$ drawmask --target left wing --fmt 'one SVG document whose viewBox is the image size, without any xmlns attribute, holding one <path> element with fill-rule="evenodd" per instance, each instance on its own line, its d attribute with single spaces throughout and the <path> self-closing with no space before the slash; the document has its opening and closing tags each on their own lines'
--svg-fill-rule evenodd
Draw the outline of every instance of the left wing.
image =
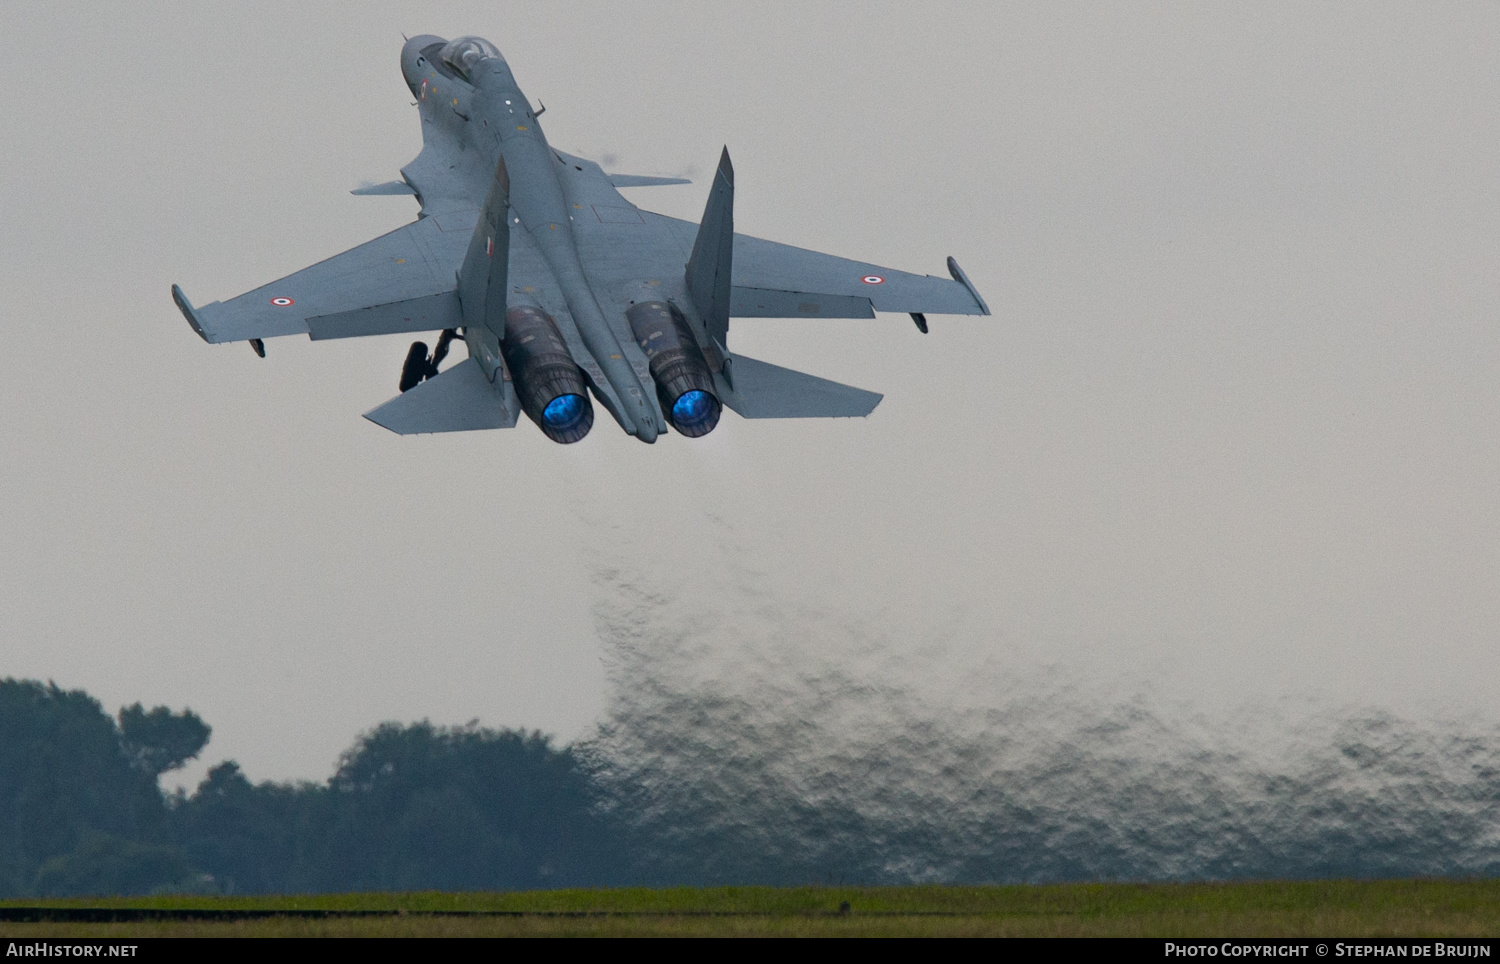
<svg viewBox="0 0 1500 964">
<path fill-rule="evenodd" d="M 175 286 L 173 296 L 191 325 L 208 342 L 217 343 L 305 333 L 316 339 L 450 328 L 462 325 L 455 279 L 477 220 L 477 211 L 467 210 L 423 218 L 362 245 L 232 299 L 195 308 Z"/>
</svg>

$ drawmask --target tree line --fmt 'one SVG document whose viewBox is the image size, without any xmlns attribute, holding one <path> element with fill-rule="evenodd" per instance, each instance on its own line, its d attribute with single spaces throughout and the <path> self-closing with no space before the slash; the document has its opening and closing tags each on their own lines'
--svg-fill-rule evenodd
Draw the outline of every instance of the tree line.
<svg viewBox="0 0 1500 964">
<path fill-rule="evenodd" d="M 113 717 L 89 694 L 32 680 L 0 679 L 0 897 L 186 892 L 235 893 L 442 889 L 514 889 L 624 883 L 636 878 L 627 831 L 600 807 L 591 780 L 569 747 L 558 748 L 538 732 L 387 723 L 359 736 L 327 782 L 252 783 L 232 760 L 216 765 L 192 793 L 160 791 L 159 777 L 199 756 L 212 729 L 193 711 L 127 706 Z"/>
<path fill-rule="evenodd" d="M 637 765 L 592 743 L 559 748 L 537 732 L 387 723 L 359 735 L 326 782 L 252 783 L 233 761 L 220 762 L 192 792 L 162 793 L 158 778 L 201 754 L 211 731 L 194 712 L 133 704 L 112 716 L 89 694 L 29 680 L 0 682 L 0 897 L 178 892 L 235 893 L 514 889 L 651 884 L 1192 879 L 1496 875 L 1500 870 L 1500 747 L 1491 730 L 1430 732 L 1381 717 L 1345 721 L 1274 769 L 1246 765 L 1234 754 L 1196 747 L 1172 766 L 1120 751 L 1117 728 L 1070 731 L 998 774 L 979 765 L 923 796 L 931 740 L 873 748 L 844 769 L 829 768 L 786 780 L 773 769 L 788 762 L 768 750 L 765 764 L 735 758 L 734 739 L 639 750 Z M 947 758 L 985 759 L 973 743 Z"/>
</svg>

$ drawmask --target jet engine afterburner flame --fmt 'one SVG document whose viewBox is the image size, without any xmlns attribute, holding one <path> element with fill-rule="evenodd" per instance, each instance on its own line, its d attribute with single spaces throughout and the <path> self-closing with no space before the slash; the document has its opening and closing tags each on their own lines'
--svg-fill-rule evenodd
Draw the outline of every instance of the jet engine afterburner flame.
<svg viewBox="0 0 1500 964">
<path fill-rule="evenodd" d="M 594 415 L 583 373 L 576 364 L 553 320 L 538 307 L 519 305 L 507 309 L 505 334 L 500 346 L 525 412 L 550 439 L 563 444 L 579 441 L 587 435 L 593 424 Z"/>
<path fill-rule="evenodd" d="M 687 437 L 700 437 L 712 431 L 718 423 L 722 410 L 708 365 L 686 319 L 676 307 L 664 302 L 652 301 L 634 305 L 627 313 L 636 340 L 646 355 L 662 407 L 673 427 Z"/>
</svg>

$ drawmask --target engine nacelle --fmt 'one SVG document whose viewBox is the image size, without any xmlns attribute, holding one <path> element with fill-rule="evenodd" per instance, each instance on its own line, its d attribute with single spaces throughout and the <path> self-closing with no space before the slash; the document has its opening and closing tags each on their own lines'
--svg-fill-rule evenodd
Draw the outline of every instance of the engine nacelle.
<svg viewBox="0 0 1500 964">
<path fill-rule="evenodd" d="M 680 433 L 690 437 L 700 437 L 712 431 L 718 423 L 722 410 L 708 365 L 686 319 L 676 307 L 663 302 L 652 301 L 633 305 L 627 313 L 635 339 L 647 357 L 663 410 L 672 426 Z"/>
<path fill-rule="evenodd" d="M 594 415 L 583 373 L 574 360 L 553 320 L 538 307 L 520 305 L 508 308 L 505 318 L 505 335 L 500 344 L 501 353 L 511 374 L 524 411 L 550 439 L 563 444 L 579 441 L 587 435 L 593 425 Z"/>
</svg>

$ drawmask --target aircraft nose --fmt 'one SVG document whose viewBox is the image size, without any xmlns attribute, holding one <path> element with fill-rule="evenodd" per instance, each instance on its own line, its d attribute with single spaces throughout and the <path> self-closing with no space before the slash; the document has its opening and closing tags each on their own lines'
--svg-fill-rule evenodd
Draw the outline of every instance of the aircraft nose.
<svg viewBox="0 0 1500 964">
<path fill-rule="evenodd" d="M 420 63 L 424 57 L 422 51 L 434 44 L 442 44 L 446 42 L 444 38 L 433 35 L 418 35 L 407 40 L 402 49 L 400 60 L 402 73 L 408 85 L 415 91 L 420 85 L 422 77 L 426 75 L 425 63 Z"/>
</svg>

